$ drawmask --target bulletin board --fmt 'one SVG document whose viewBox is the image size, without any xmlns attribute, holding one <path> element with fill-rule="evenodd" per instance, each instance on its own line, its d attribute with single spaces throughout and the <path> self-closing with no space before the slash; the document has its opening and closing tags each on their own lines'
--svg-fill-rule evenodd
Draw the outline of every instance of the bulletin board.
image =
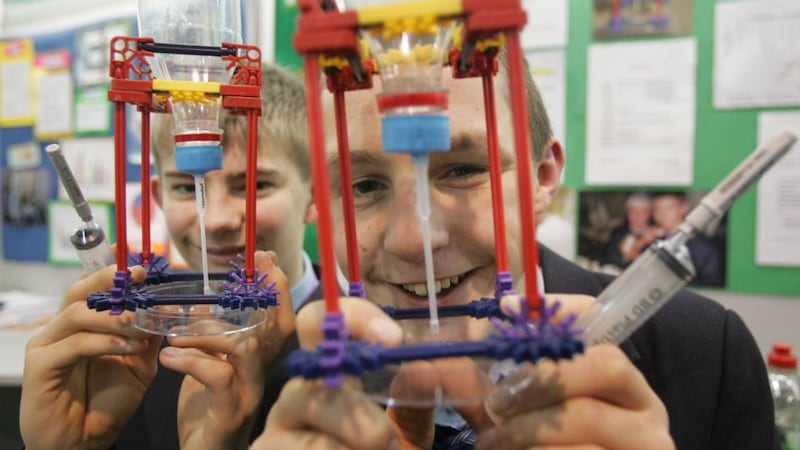
<svg viewBox="0 0 800 450">
<path fill-rule="evenodd" d="M 765 109 L 715 109 L 712 100 L 713 81 L 715 1 L 695 0 L 693 4 L 693 23 L 686 26 L 687 32 L 679 33 L 676 37 L 691 37 L 696 40 L 697 50 L 696 93 L 696 119 L 694 139 L 694 158 L 692 183 L 679 188 L 688 191 L 709 191 L 757 147 L 757 115 Z M 585 183 L 587 71 L 587 57 L 589 46 L 596 41 L 592 32 L 592 0 L 569 0 L 568 44 L 566 48 L 566 173 L 562 184 L 579 192 L 620 189 L 629 190 L 635 187 L 595 186 Z M 755 261 L 756 191 L 752 187 L 734 204 L 727 217 L 726 278 L 724 289 L 731 291 L 791 295 L 800 295 L 800 268 L 757 265 Z M 276 62 L 292 69 L 302 69 L 301 62 L 291 45 L 297 10 L 279 0 L 276 4 Z"/>
<path fill-rule="evenodd" d="M 49 205 L 59 197 L 60 184 L 44 148 L 55 141 L 60 144 L 88 200 L 113 202 L 113 111 L 107 95 L 109 85 L 108 70 L 108 43 L 111 36 L 135 34 L 135 18 L 121 17 L 64 30 L 20 38 L 0 39 L 1 46 L 20 44 L 31 48 L 29 79 L 16 79 L 6 75 L 4 95 L 9 95 L 8 86 L 23 92 L 32 105 L 33 117 L 0 122 L 0 191 L 2 195 L 2 246 L 4 259 L 16 261 L 53 262 L 50 233 L 57 224 L 50 224 Z M 130 108 L 128 114 L 127 153 L 126 161 L 128 182 L 135 183 L 140 180 L 140 166 L 135 156 L 141 152 L 138 134 L 138 117 Z M 59 258 L 60 263 L 79 265 L 79 259 Z M 78 215 L 73 213 L 74 219 L 70 226 L 79 224 Z M 58 102 L 51 100 L 56 96 L 60 97 Z"/>
<path fill-rule="evenodd" d="M 758 141 L 757 133 L 758 115 L 764 109 L 715 109 L 713 105 L 714 20 L 715 8 L 713 1 L 695 0 L 694 5 L 694 25 L 691 34 L 697 41 L 696 112 L 694 167 L 693 183 L 683 188 L 701 191 L 710 190 L 756 148 Z M 756 265 L 755 258 L 756 191 L 753 186 L 735 202 L 729 213 L 727 223 L 728 236 L 726 254 L 727 269 L 725 289 L 732 291 L 792 295 L 800 295 L 800 267 L 772 267 Z M 597 189 L 584 183 L 586 127 L 585 100 L 587 96 L 587 49 L 593 41 L 591 26 L 592 2 L 581 0 L 571 0 L 570 4 L 569 25 L 569 44 L 567 48 L 567 160 L 565 184 L 579 191 Z M 614 188 L 603 185 L 602 189 Z"/>
</svg>

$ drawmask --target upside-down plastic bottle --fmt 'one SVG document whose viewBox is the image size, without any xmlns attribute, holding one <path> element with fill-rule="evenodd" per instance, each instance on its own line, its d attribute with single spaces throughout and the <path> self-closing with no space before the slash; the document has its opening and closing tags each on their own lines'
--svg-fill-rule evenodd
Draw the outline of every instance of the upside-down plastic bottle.
<svg viewBox="0 0 800 450">
<path fill-rule="evenodd" d="M 772 351 L 768 357 L 768 374 L 775 407 L 775 422 L 781 434 L 782 450 L 800 450 L 800 379 L 797 372 L 797 357 L 791 353 L 792 347 L 788 344 L 777 343 L 773 345 Z"/>
</svg>

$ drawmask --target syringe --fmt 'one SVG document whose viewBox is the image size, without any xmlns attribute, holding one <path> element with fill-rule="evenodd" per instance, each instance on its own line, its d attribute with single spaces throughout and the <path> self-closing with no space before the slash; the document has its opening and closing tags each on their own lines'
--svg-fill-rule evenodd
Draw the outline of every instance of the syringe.
<svg viewBox="0 0 800 450">
<path fill-rule="evenodd" d="M 663 306 L 676 292 L 692 279 L 695 272 L 685 243 L 698 232 L 709 234 L 713 231 L 734 200 L 740 195 L 792 147 L 798 138 L 793 133 L 785 131 L 770 139 L 762 146 L 758 148 L 708 194 L 701 201 L 687 216 L 674 234 L 663 240 L 656 241 L 598 296 L 595 303 L 580 317 L 578 324 L 584 331 L 585 344 L 609 343 L 620 344 Z"/>
<path fill-rule="evenodd" d="M 84 223 L 70 235 L 70 240 L 86 272 L 93 273 L 115 262 L 115 256 L 101 226 L 94 221 L 92 213 L 72 172 L 63 155 L 63 151 L 59 145 L 54 143 L 46 146 L 46 152 L 54 167 L 71 201 L 74 208 Z"/>
<path fill-rule="evenodd" d="M 439 333 L 439 323 L 433 264 L 432 245 L 430 227 L 430 202 L 428 172 L 429 162 L 427 154 L 414 154 L 412 157 L 415 175 L 416 199 L 417 208 L 423 239 L 424 260 L 426 276 L 426 283 L 430 316 L 429 322 L 431 334 L 435 335 Z"/>
</svg>

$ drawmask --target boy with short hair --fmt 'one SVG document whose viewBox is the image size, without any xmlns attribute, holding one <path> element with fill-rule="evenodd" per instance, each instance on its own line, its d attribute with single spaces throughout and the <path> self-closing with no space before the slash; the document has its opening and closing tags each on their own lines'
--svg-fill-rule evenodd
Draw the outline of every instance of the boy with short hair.
<svg viewBox="0 0 800 450">
<path fill-rule="evenodd" d="M 267 421 L 266 431 L 252 447 L 262 449 L 314 441 L 330 446 L 384 448 L 394 444 L 416 448 L 469 448 L 475 444 L 475 430 L 479 448 L 519 448 L 569 446 L 584 448 L 715 449 L 766 449 L 775 444 L 772 405 L 764 365 L 755 342 L 739 317 L 710 300 L 683 290 L 620 346 L 597 344 L 571 360 L 525 365 L 509 380 L 493 388 L 483 405 L 457 407 L 465 420 L 449 431 L 440 425 L 431 409 L 389 407 L 386 414 L 351 385 L 328 391 L 318 383 L 293 380 L 286 388 Z M 457 281 L 437 294 L 438 305 L 451 305 L 493 295 L 495 268 L 486 136 L 479 79 L 453 79 L 445 67 L 442 87 L 448 91 L 453 151 L 430 154 L 430 221 L 435 277 Z M 399 307 L 423 305 L 427 292 L 415 287 L 425 281 L 422 241 L 415 205 L 414 170 L 409 156 L 382 152 L 375 95 L 381 90 L 377 79 L 372 90 L 349 92 L 346 97 L 361 268 L 367 296 L 372 302 Z M 505 68 L 494 83 L 506 96 L 497 113 L 506 212 L 510 270 L 519 283 L 521 274 L 521 236 L 534 230 L 520 230 L 515 185 L 517 164 L 533 163 L 535 187 L 549 199 L 556 193 L 563 164 L 563 151 L 550 132 L 544 107 L 528 73 L 526 77 L 533 150 L 532 161 L 514 161 Z M 583 270 L 540 246 L 540 268 L 548 298 L 561 300 L 567 310 L 580 313 L 588 303 L 553 291 L 597 296 L 612 278 Z M 397 345 L 401 334 L 372 303 L 344 298 L 341 306 L 352 336 Z M 323 305 L 311 304 L 297 319 L 302 345 L 313 348 L 318 338 Z M 346 264 L 344 246 L 337 240 L 338 264 Z M 334 223 L 342 228 L 341 210 L 336 209 Z M 329 159 L 337 158 L 329 148 Z"/>
<path fill-rule="evenodd" d="M 296 77 L 274 66 L 263 66 L 262 117 L 259 121 L 256 239 L 258 250 L 276 250 L 281 256 L 261 251 L 256 254 L 256 265 L 261 273 L 269 273 L 268 281 L 277 281 L 281 305 L 270 312 L 266 323 L 255 330 L 228 337 L 173 338 L 159 356 L 163 367 L 156 368 L 161 338 L 134 329 L 130 312 L 117 317 L 87 309 L 85 301 L 89 293 L 110 289 L 114 268 L 109 267 L 76 283 L 65 296 L 65 308 L 32 339 L 27 349 L 20 422 L 23 438 L 28 448 L 107 448 L 116 441 L 115 448 L 178 448 L 179 432 L 175 418 L 178 407 L 191 408 L 195 422 L 182 424 L 180 440 L 190 442 L 198 435 L 213 429 L 214 424 L 204 420 L 212 408 L 226 407 L 220 404 L 209 405 L 202 396 L 177 397 L 185 372 L 187 385 L 202 386 L 212 376 L 226 376 L 235 410 L 229 418 L 245 428 L 255 425 L 257 434 L 264 422 L 252 420 L 261 408 L 268 409 L 286 378 L 278 363 L 284 351 L 295 347 L 293 307 L 319 295 L 317 274 L 303 248 L 304 225 L 316 220 L 316 211 L 311 200 L 303 85 Z M 206 227 L 211 271 L 228 271 L 228 262 L 244 250 L 244 215 L 246 120 L 223 112 L 220 126 L 223 130 L 223 169 L 206 173 L 207 197 Z M 153 152 L 158 174 L 152 181 L 152 196 L 163 210 L 170 237 L 191 269 L 201 271 L 199 228 L 192 175 L 175 171 L 170 117 L 164 116 L 155 119 Z M 142 281 L 145 273 L 140 267 L 132 267 L 134 281 Z M 273 380 L 275 387 L 265 386 L 265 380 Z"/>
</svg>

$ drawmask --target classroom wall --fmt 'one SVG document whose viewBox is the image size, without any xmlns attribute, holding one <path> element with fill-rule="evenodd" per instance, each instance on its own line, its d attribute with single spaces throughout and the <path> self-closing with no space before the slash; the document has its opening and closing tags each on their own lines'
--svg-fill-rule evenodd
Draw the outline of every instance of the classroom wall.
<svg viewBox="0 0 800 450">
<path fill-rule="evenodd" d="M 109 18 L 135 14 L 136 0 L 74 0 L 68 3 L 70 14 L 64 14 L 66 4 L 61 0 L 41 0 L 32 4 L 6 6 L 2 18 L 2 37 L 23 36 L 75 25 L 76 20 L 88 23 Z M 766 353 L 773 342 L 786 341 L 800 348 L 800 327 L 797 322 L 800 318 L 800 297 L 743 293 L 718 290 L 705 290 L 701 292 L 740 314 L 753 332 L 762 351 Z M 22 263 L 0 259 L 0 291 L 16 289 L 60 297 L 79 276 L 81 270 L 76 267 L 57 267 L 41 263 Z M 266 5 L 275 5 L 272 1 L 261 3 L 260 17 L 272 17 L 265 9 Z M 279 7 L 285 7 L 283 2 L 277 2 Z"/>
</svg>

